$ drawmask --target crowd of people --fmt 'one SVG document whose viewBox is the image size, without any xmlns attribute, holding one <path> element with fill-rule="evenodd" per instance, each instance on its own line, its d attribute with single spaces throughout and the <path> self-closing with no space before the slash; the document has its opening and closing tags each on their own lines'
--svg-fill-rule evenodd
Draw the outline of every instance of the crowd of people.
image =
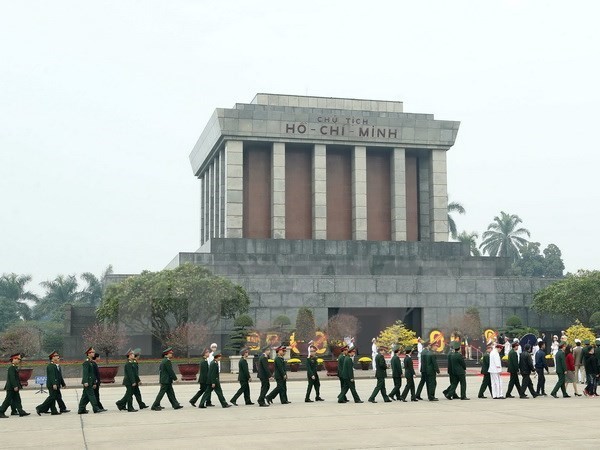
<svg viewBox="0 0 600 450">
<path fill-rule="evenodd" d="M 533 347 L 527 343 L 522 350 L 519 340 L 508 341 L 510 348 L 507 352 L 504 344 L 496 341 L 487 343 L 481 366 L 482 381 L 477 398 L 485 398 L 488 390 L 493 399 L 520 398 L 546 396 L 546 376 L 549 372 L 546 355 L 546 342 L 540 338 Z M 433 343 L 420 340 L 418 346 L 394 347 L 377 346 L 373 361 L 376 385 L 367 401 L 375 403 L 379 394 L 385 403 L 395 400 L 403 402 L 424 400 L 422 393 L 430 401 L 436 401 L 437 377 L 440 373 L 436 354 L 431 347 Z M 573 349 L 564 339 L 556 339 L 556 353 L 552 349 L 557 381 L 549 394 L 557 399 L 559 390 L 563 397 L 570 397 L 566 389 L 572 384 L 575 396 L 597 397 L 600 360 L 600 338 L 593 343 L 576 339 Z M 188 402 L 203 409 L 212 406 L 213 393 L 223 408 L 235 406 L 242 395 L 246 405 L 254 405 L 250 393 L 251 371 L 248 363 L 249 349 L 242 349 L 238 369 L 239 389 L 228 402 L 224 396 L 219 379 L 221 354 L 216 343 L 203 351 L 199 369 L 199 390 Z M 284 358 L 286 346 L 277 347 L 272 372 L 269 363 L 271 346 L 263 348 L 257 363 L 257 375 L 260 382 L 260 392 L 257 402 L 260 407 L 269 407 L 277 397 L 282 404 L 290 404 L 287 394 L 287 366 Z M 88 414 L 87 404 L 91 405 L 92 411 L 97 414 L 106 411 L 100 400 L 100 377 L 96 359 L 98 355 L 91 346 L 85 352 L 86 358 L 82 365 L 82 392 L 77 414 Z M 69 412 L 62 398 L 61 389 L 66 387 L 60 366 L 60 354 L 51 352 L 46 370 L 49 395 L 35 410 L 38 415 L 47 413 L 57 415 Z M 133 401 L 135 397 L 139 409 L 149 408 L 142 400 L 138 362 L 140 349 L 129 350 L 126 354 L 123 383 L 125 390 L 124 396 L 116 404 L 118 410 L 136 412 Z M 466 364 L 459 341 L 453 341 L 447 359 L 448 364 L 449 386 L 441 392 L 447 400 L 470 400 L 466 395 Z M 354 370 L 355 347 L 351 344 L 342 347 L 337 363 L 340 390 L 337 403 L 348 403 L 348 391 L 355 403 L 363 403 L 356 389 Z M 18 375 L 18 367 L 23 355 L 11 354 L 5 387 L 6 396 L 0 408 L 0 418 L 7 418 L 6 411 L 11 408 L 11 415 L 25 416 L 29 415 L 22 407 L 20 395 L 21 386 Z M 159 370 L 159 391 L 150 408 L 154 411 L 162 410 L 161 402 L 165 394 L 173 409 L 183 408 L 176 397 L 172 383 L 178 379 L 172 367 L 173 348 L 165 348 Z M 320 384 L 315 346 L 311 344 L 306 361 L 307 388 L 304 402 L 311 402 L 314 390 L 314 401 L 324 401 L 320 394 Z M 505 394 L 501 376 L 503 372 L 501 354 L 506 352 L 509 377 L 508 388 Z M 388 366 L 385 356 L 391 350 L 390 364 L 393 387 L 388 396 L 386 385 Z M 415 358 L 421 375 L 419 385 L 415 386 Z M 581 395 L 577 385 L 585 381 L 586 385 Z M 537 378 L 535 389 L 532 376 Z M 273 379 L 276 386 L 271 390 Z"/>
</svg>

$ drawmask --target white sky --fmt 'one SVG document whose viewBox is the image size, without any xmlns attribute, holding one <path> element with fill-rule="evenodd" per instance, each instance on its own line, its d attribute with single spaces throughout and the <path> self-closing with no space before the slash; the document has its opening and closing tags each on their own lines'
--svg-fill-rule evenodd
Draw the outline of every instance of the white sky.
<svg viewBox="0 0 600 450">
<path fill-rule="evenodd" d="M 0 1 L 0 272 L 31 273 L 35 285 L 59 274 L 100 273 L 110 263 L 119 274 L 161 269 L 180 251 L 195 251 L 199 245 L 199 188 L 187 157 L 214 109 L 250 101 L 257 92 L 395 100 L 404 100 L 405 112 L 434 113 L 436 118 L 462 121 L 456 144 L 448 153 L 449 197 L 464 204 L 468 215 L 455 217 L 459 228 L 482 233 L 501 210 L 520 215 L 535 241 L 559 245 L 568 270 L 597 267 L 598 243 L 595 224 L 600 223 L 598 177 L 598 124 L 600 35 L 597 31 L 600 8 L 598 1 L 391 1 L 387 2 L 319 1 L 288 2 L 210 1 Z"/>
</svg>

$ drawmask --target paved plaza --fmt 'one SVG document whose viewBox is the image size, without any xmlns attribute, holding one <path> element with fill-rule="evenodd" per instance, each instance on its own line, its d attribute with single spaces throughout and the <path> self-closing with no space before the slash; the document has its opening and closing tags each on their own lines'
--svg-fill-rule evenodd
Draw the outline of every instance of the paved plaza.
<svg viewBox="0 0 600 450">
<path fill-rule="evenodd" d="M 34 407 L 46 397 L 29 388 L 22 392 L 24 409 L 32 415 L 22 418 L 13 416 L 0 421 L 3 448 L 54 448 L 73 449 L 154 448 L 273 449 L 343 448 L 348 449 L 419 447 L 470 448 L 597 448 L 600 437 L 600 429 L 595 422 L 600 406 L 600 398 L 573 397 L 568 399 L 547 397 L 524 400 L 518 399 L 496 400 L 476 398 L 481 378 L 473 375 L 467 378 L 470 401 L 446 401 L 440 392 L 447 386 L 447 376 L 439 379 L 437 392 L 440 402 L 384 403 L 379 397 L 377 405 L 366 402 L 375 384 L 374 379 L 359 379 L 356 386 L 364 404 L 337 404 L 335 398 L 339 390 L 337 379 L 322 377 L 322 392 L 325 402 L 306 404 L 304 398 L 306 383 L 300 380 L 287 382 L 291 405 L 275 403 L 268 408 L 243 405 L 241 398 L 237 406 L 225 409 L 218 406 L 201 410 L 187 403 L 199 385 L 176 383 L 175 392 L 184 409 L 173 411 L 165 397 L 161 405 L 167 408 L 159 413 L 148 409 L 134 413 L 118 412 L 114 402 L 123 396 L 124 388 L 118 385 L 103 387 L 101 392 L 102 402 L 109 412 L 79 416 L 76 412 L 81 389 L 65 389 L 62 394 L 71 412 L 60 416 L 36 416 Z M 144 400 L 150 406 L 158 390 L 156 385 L 141 386 Z M 237 383 L 224 382 L 223 390 L 228 401 L 237 388 Z M 254 402 L 258 394 L 259 384 L 255 379 L 250 385 Z M 556 378 L 552 373 L 547 379 L 548 393 Z M 388 379 L 388 392 L 392 382 Z"/>
</svg>

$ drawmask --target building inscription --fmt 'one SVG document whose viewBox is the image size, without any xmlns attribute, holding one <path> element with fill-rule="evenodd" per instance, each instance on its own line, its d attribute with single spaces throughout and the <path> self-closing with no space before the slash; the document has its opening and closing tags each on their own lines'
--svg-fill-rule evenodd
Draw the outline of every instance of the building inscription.
<svg viewBox="0 0 600 450">
<path fill-rule="evenodd" d="M 364 118 L 350 117 L 326 116 L 317 116 L 316 121 L 306 122 L 293 122 L 284 124 L 284 129 L 286 134 L 297 135 L 314 135 L 344 137 L 397 139 L 399 137 L 398 128 L 385 127 L 369 124 L 369 120 Z"/>
</svg>

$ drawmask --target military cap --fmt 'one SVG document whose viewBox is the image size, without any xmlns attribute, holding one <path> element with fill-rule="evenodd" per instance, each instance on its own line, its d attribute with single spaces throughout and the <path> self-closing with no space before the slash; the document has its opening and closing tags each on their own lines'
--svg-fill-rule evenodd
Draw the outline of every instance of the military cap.
<svg viewBox="0 0 600 450">
<path fill-rule="evenodd" d="M 16 358 L 22 359 L 22 354 L 20 353 L 15 353 L 10 356 L 10 361 L 11 361 Z"/>
<path fill-rule="evenodd" d="M 411 345 L 409 345 L 404 349 L 406 350 L 404 350 L 406 354 L 409 354 L 413 352 L 414 350 L 415 352 L 415 347 Z"/>
<path fill-rule="evenodd" d="M 340 347 L 340 350 L 343 351 L 349 350 L 349 349 L 348 345 L 344 345 Z"/>
<path fill-rule="evenodd" d="M 168 347 L 162 351 L 162 355 L 164 356 L 169 353 L 173 353 L 173 351 L 172 347 Z"/>
<path fill-rule="evenodd" d="M 92 352 L 93 349 L 94 351 L 93 347 L 89 347 L 85 352 L 86 355 Z"/>
<path fill-rule="evenodd" d="M 240 351 L 240 354 L 243 355 L 245 353 L 249 352 L 249 349 L 245 347 L 246 348 L 242 348 Z"/>
<path fill-rule="evenodd" d="M 213 355 L 214 358 L 217 358 L 222 356 L 222 352 L 221 351 L 217 349 L 218 350 L 214 350 Z"/>
<path fill-rule="evenodd" d="M 461 345 L 460 342 L 456 341 L 453 341 L 452 346 L 453 349 L 455 350 L 460 349 Z"/>
<path fill-rule="evenodd" d="M 140 355 L 141 353 L 141 348 L 136 348 L 134 349 L 133 350 L 134 354 L 136 355 Z"/>
<path fill-rule="evenodd" d="M 58 355 L 58 352 L 54 351 L 48 355 L 49 360 L 50 360 L 56 355 Z"/>
<path fill-rule="evenodd" d="M 400 346 L 398 345 L 394 345 L 391 347 L 391 351 L 394 353 L 398 352 L 400 350 Z"/>
<path fill-rule="evenodd" d="M 131 354 L 134 354 L 135 355 L 134 349 L 133 351 L 131 348 L 126 352 L 125 356 L 127 357 Z"/>
<path fill-rule="evenodd" d="M 497 343 L 495 345 L 496 348 L 503 348 L 504 346 L 503 344 Z"/>
<path fill-rule="evenodd" d="M 590 344 L 590 340 L 589 339 L 585 339 L 583 342 L 584 345 L 588 345 Z"/>
<path fill-rule="evenodd" d="M 281 345 L 277 347 L 276 350 L 278 353 L 281 350 L 286 351 L 286 346 L 282 345 Z"/>
<path fill-rule="evenodd" d="M 352 352 L 354 353 L 356 351 L 356 347 L 353 346 L 353 347 L 348 348 L 348 351 L 349 353 Z"/>
<path fill-rule="evenodd" d="M 567 345 L 567 342 L 565 341 L 561 341 L 559 344 L 559 348 L 562 347 L 563 347 Z"/>
<path fill-rule="evenodd" d="M 267 345 L 268 346 L 263 347 L 261 350 L 262 353 L 264 353 L 271 350 L 271 347 Z"/>
<path fill-rule="evenodd" d="M 516 347 L 520 345 L 518 341 L 513 341 L 512 346 L 512 347 Z"/>
</svg>

